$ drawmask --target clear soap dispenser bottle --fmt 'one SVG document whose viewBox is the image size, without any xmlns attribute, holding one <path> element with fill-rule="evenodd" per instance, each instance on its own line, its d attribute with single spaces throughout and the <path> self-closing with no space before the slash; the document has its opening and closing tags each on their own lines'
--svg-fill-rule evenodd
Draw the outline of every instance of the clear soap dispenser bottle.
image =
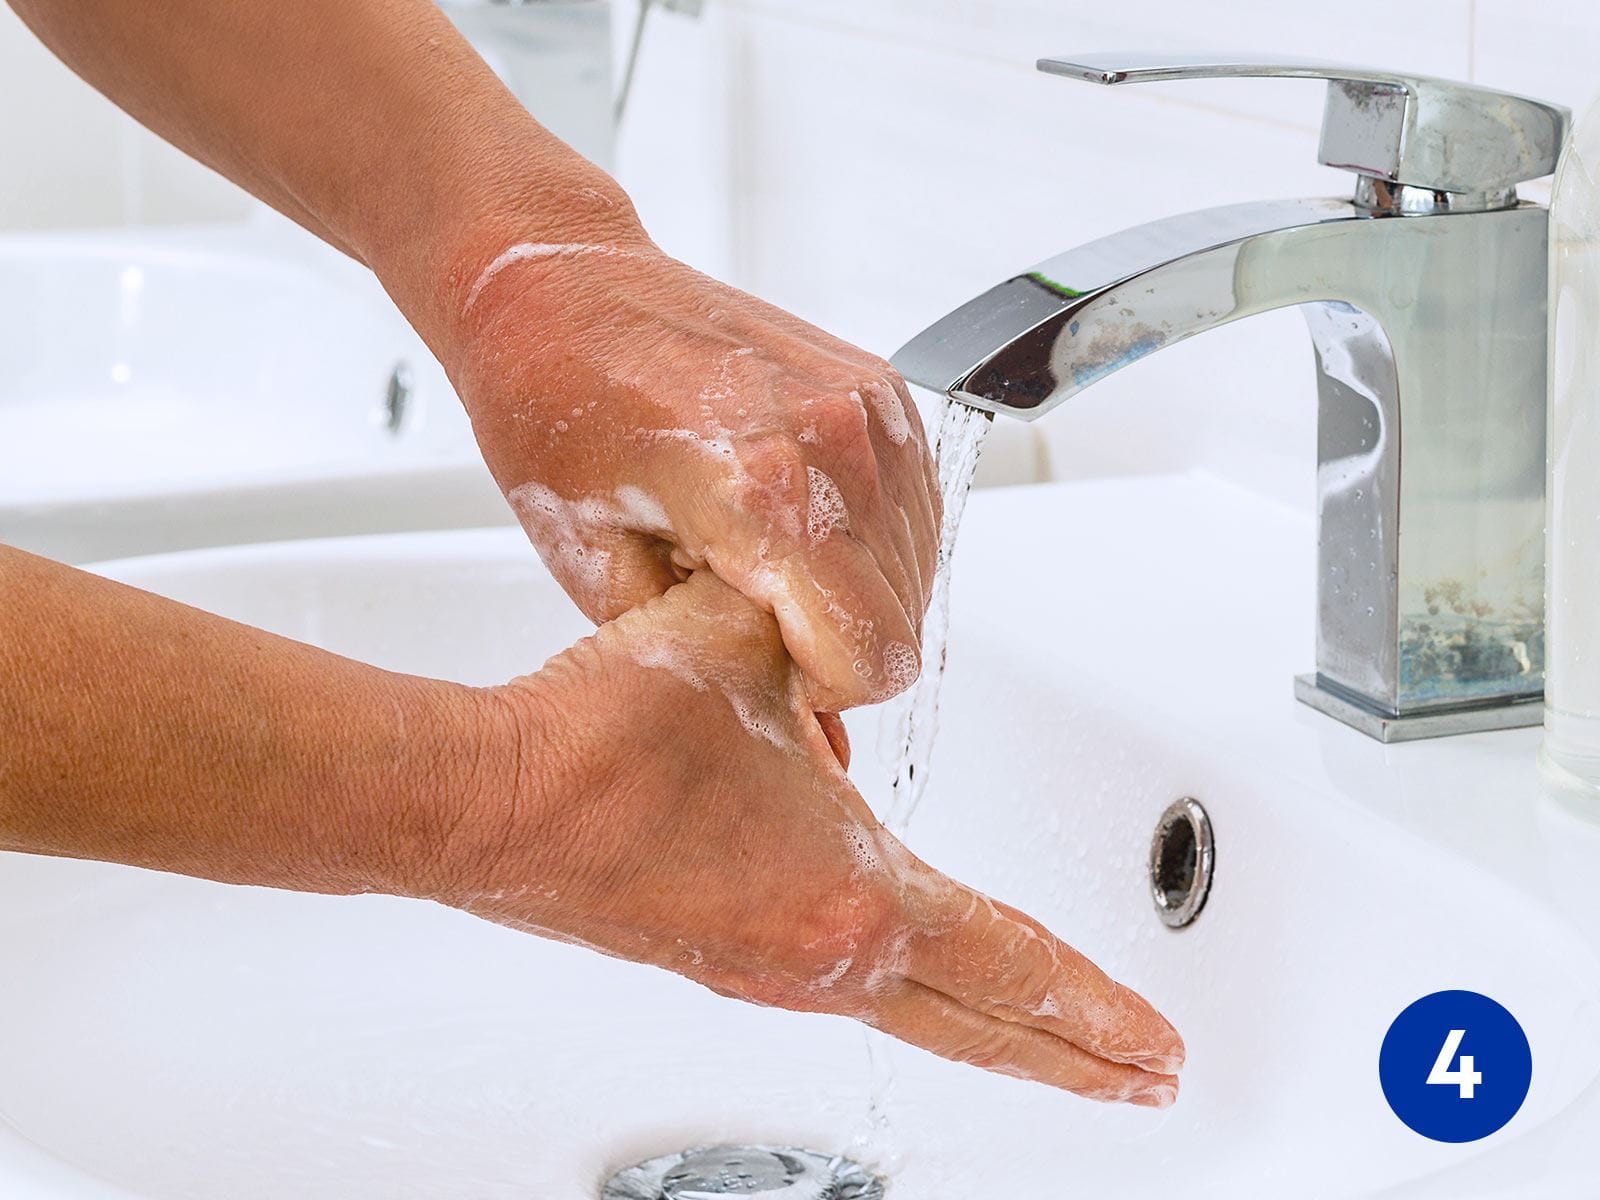
<svg viewBox="0 0 1600 1200">
<path fill-rule="evenodd" d="M 1600 810 L 1600 102 L 1599 98 L 1573 129 L 1555 175 L 1550 212 L 1551 400 L 1549 409 L 1546 622 L 1546 718 L 1541 764 L 1546 781 L 1563 792 L 1586 797 Z"/>
</svg>

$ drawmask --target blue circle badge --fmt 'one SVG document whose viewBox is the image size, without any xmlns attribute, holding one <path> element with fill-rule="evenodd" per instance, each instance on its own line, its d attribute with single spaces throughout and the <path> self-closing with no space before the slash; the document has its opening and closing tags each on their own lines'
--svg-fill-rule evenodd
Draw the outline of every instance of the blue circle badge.
<svg viewBox="0 0 1600 1200">
<path fill-rule="evenodd" d="M 1532 1070 L 1530 1045 L 1520 1025 L 1510 1012 L 1493 1000 L 1476 992 L 1455 990 L 1432 993 L 1411 1004 L 1393 1021 L 1382 1043 L 1379 1064 L 1381 1086 L 1390 1108 L 1411 1130 L 1436 1141 L 1459 1143 L 1482 1139 L 1503 1127 L 1519 1110 L 1529 1090 Z"/>
</svg>

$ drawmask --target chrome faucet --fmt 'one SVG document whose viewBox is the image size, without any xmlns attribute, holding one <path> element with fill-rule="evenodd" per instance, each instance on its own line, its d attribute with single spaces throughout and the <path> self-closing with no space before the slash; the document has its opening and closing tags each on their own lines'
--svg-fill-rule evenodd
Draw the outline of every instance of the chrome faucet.
<svg viewBox="0 0 1600 1200">
<path fill-rule="evenodd" d="M 1290 305 L 1302 306 L 1315 348 L 1318 392 L 1318 603 L 1315 672 L 1294 681 L 1299 699 L 1385 742 L 1539 723 L 1544 659 L 1543 589 L 1547 339 L 1547 209 L 1518 199 L 1515 185 L 1553 172 L 1570 117 L 1563 107 L 1467 84 L 1311 62 L 1278 64 L 1119 54 L 1039 61 L 1043 71 L 1101 84 L 1216 77 L 1302 77 L 1328 80 L 1319 161 L 1357 173 L 1353 198 L 1248 203 L 1195 212 L 1124 231 L 1052 258 L 974 298 L 915 337 L 892 358 L 906 378 L 978 408 L 1031 421 L 1107 375 L 1172 343 L 1239 318 Z"/>
</svg>

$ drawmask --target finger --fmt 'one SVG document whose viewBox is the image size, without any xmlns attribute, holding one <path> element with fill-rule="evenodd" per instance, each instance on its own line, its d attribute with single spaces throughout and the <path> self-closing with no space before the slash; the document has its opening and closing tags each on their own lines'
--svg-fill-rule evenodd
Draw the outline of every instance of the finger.
<svg viewBox="0 0 1600 1200">
<path fill-rule="evenodd" d="M 1168 1107 L 1177 1099 L 1178 1081 L 1174 1076 L 1149 1072 L 1135 1066 L 1104 1060 L 1072 1043 L 1033 1027 L 974 1011 L 945 994 L 909 980 L 899 980 L 872 999 L 873 1011 L 864 1019 L 875 1028 L 939 1056 L 1009 1076 L 1044 1083 L 1093 1100 L 1129 1102 L 1149 1107 Z"/>
<path fill-rule="evenodd" d="M 586 616 L 599 625 L 611 620 L 659 596 L 683 580 L 685 572 L 673 565 L 670 544 L 652 536 L 625 530 L 596 528 L 585 531 L 581 541 L 559 542 L 549 547 L 536 542 L 539 552 L 554 577 Z"/>
<path fill-rule="evenodd" d="M 807 679 L 813 709 L 835 711 L 884 700 L 909 686 L 918 673 L 920 660 L 916 633 L 899 600 L 869 550 L 848 533 L 837 531 L 821 543 L 777 560 L 724 562 L 713 559 L 712 569 L 776 616 L 785 646 Z"/>
<path fill-rule="evenodd" d="M 1113 980 L 1086 958 L 1021 912 L 958 885 L 941 904 L 944 912 L 930 924 L 941 931 L 914 944 L 908 975 L 978 1010 L 1034 1027 L 1071 1042 L 1100 1057 L 1168 1073 L 1182 1068 L 1185 1046 L 1176 1031 L 1143 997 Z"/>
<path fill-rule="evenodd" d="M 871 521 L 857 521 L 857 527 L 846 532 L 865 548 L 894 594 L 919 646 L 921 638 L 922 619 L 925 611 L 920 580 L 911 557 L 905 522 L 898 505 L 893 503 L 879 503 Z"/>
<path fill-rule="evenodd" d="M 871 487 L 855 489 L 866 494 L 852 504 L 851 511 L 858 514 L 851 528 L 875 555 L 919 635 L 928 602 L 932 576 L 925 576 L 917 530 L 926 517 L 915 479 L 915 467 L 909 473 L 904 462 L 906 448 L 892 445 L 880 431 L 868 436 L 873 448 Z M 880 424 L 870 416 L 866 423 L 874 429 Z"/>
<path fill-rule="evenodd" d="M 508 490 L 507 498 L 521 525 L 552 575 L 585 614 L 598 625 L 654 598 L 682 580 L 687 572 L 674 566 L 671 555 L 672 547 L 658 531 L 626 527 L 621 513 L 590 498 L 568 498 L 547 487 L 530 482 Z"/>
<path fill-rule="evenodd" d="M 917 560 L 913 528 L 904 505 L 898 501 L 881 506 L 879 520 L 884 536 L 890 543 L 898 569 L 905 581 L 901 594 L 902 604 L 919 636 L 926 612 L 928 591 Z"/>
<path fill-rule="evenodd" d="M 889 378 L 904 406 L 913 428 L 914 440 L 920 448 L 916 454 L 917 496 L 919 500 L 917 530 L 918 562 L 931 599 L 942 533 L 943 501 L 935 455 L 921 417 L 920 409 L 903 378 L 894 372 Z"/>
<path fill-rule="evenodd" d="M 882 423 L 868 411 L 869 403 L 859 390 L 842 384 L 808 401 L 803 408 L 815 431 L 814 460 L 805 464 L 808 489 L 807 537 L 813 544 L 841 529 L 850 533 L 868 549 L 917 629 L 924 606 L 922 589 L 896 509 L 901 503 L 900 482 L 883 453 L 899 454 L 896 448 L 873 430 Z"/>
<path fill-rule="evenodd" d="M 842 769 L 848 770 L 851 759 L 851 746 L 848 733 L 839 715 L 831 712 L 819 712 L 815 714 L 819 725 Z"/>
<path fill-rule="evenodd" d="M 912 573 L 927 585 L 920 596 L 922 610 L 926 608 L 937 563 L 939 525 L 934 496 L 937 485 L 935 465 L 924 438 L 919 413 L 902 379 L 890 370 L 883 378 L 864 382 L 860 389 L 871 415 L 869 425 L 881 474 L 889 491 L 902 506 L 911 532 L 901 553 Z"/>
<path fill-rule="evenodd" d="M 668 502 L 668 517 L 678 546 L 777 619 L 785 647 L 804 675 L 813 710 L 834 711 L 884 700 L 909 686 L 919 670 L 918 639 L 899 594 L 910 589 L 902 572 L 898 587 L 872 550 L 851 533 L 852 510 L 828 474 L 808 464 L 786 437 L 749 438 L 740 446 L 738 478 L 721 494 L 716 488 L 688 489 Z M 857 404 L 857 426 L 863 420 Z"/>
</svg>

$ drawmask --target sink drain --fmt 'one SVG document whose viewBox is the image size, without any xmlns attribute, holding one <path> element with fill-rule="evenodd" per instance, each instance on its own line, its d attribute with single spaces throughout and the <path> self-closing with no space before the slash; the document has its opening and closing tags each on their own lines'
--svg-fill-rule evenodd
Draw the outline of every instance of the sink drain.
<svg viewBox="0 0 1600 1200">
<path fill-rule="evenodd" d="M 791 1200 L 881 1200 L 884 1194 L 883 1182 L 852 1161 L 803 1149 L 756 1146 L 720 1146 L 692 1149 L 658 1157 L 619 1172 L 604 1184 L 601 1200 L 705 1200 L 724 1195 Z"/>
<path fill-rule="evenodd" d="M 1181 928 L 1195 920 L 1206 902 L 1211 883 L 1215 856 L 1212 827 L 1205 809 L 1194 799 L 1186 797 L 1171 804 L 1161 816 L 1152 839 L 1148 868 L 1152 897 L 1161 920 L 1170 927 Z"/>
</svg>

